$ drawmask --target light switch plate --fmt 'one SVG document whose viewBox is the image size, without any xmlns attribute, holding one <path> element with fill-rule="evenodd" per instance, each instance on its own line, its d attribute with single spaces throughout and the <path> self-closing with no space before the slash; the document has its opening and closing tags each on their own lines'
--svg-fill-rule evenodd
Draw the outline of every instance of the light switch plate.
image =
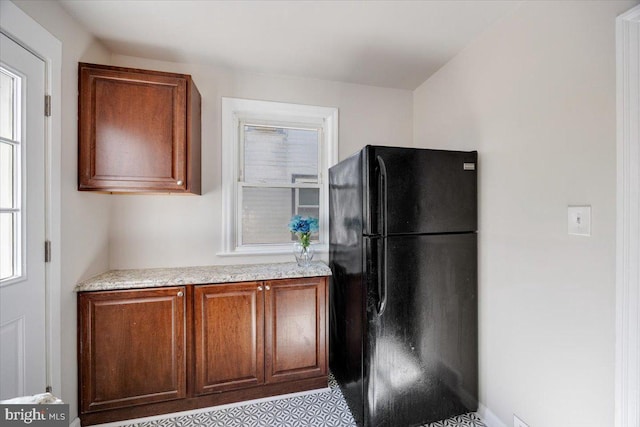
<svg viewBox="0 0 640 427">
<path fill-rule="evenodd" d="M 568 234 L 572 235 L 591 236 L 591 206 L 568 206 Z"/>
</svg>

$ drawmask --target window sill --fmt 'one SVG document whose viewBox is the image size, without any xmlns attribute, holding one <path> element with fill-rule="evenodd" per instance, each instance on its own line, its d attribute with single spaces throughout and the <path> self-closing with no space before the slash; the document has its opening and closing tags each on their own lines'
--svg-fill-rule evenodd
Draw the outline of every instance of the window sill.
<svg viewBox="0 0 640 427">
<path fill-rule="evenodd" d="M 293 251 L 293 245 L 280 245 L 276 247 L 266 248 L 253 247 L 237 248 L 234 250 L 218 252 L 216 255 L 222 257 L 250 256 L 257 255 L 291 255 Z M 312 244 L 315 254 L 328 254 L 328 245 L 322 244 L 323 245 L 318 244 L 313 246 Z"/>
</svg>

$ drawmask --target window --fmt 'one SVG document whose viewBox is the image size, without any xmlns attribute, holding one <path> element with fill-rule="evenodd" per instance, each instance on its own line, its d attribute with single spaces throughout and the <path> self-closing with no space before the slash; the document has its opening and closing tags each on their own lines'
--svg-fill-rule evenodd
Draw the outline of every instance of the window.
<svg viewBox="0 0 640 427">
<path fill-rule="evenodd" d="M 20 119 L 20 88 L 21 78 L 0 66 L 0 283 L 19 278 L 22 274 L 22 215 L 21 168 Z"/>
<path fill-rule="evenodd" d="M 275 253 L 289 253 L 295 237 L 288 230 L 287 225 L 292 215 L 311 216 L 319 219 L 320 231 L 311 239 L 317 244 L 316 250 L 327 250 L 328 234 L 328 167 L 336 162 L 337 152 L 337 109 L 292 104 L 223 98 L 222 102 L 223 164 L 223 198 L 224 202 L 223 229 L 224 243 L 221 255 Z"/>
</svg>

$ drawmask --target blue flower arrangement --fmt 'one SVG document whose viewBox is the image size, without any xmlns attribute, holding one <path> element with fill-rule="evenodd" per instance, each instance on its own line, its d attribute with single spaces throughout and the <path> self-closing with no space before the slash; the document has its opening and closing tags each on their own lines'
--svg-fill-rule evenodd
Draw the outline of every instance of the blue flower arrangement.
<svg viewBox="0 0 640 427">
<path fill-rule="evenodd" d="M 302 246 L 305 248 L 309 247 L 310 243 L 310 239 L 311 233 L 319 231 L 318 219 L 313 217 L 303 217 L 299 215 L 294 215 L 291 219 L 288 226 L 290 231 L 296 234 L 298 237 Z"/>
</svg>

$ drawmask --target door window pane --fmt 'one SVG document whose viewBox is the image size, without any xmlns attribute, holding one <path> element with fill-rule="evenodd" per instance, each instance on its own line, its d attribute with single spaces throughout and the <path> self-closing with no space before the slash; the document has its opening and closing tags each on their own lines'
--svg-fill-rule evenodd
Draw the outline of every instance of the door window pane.
<svg viewBox="0 0 640 427">
<path fill-rule="evenodd" d="M 15 257 L 14 245 L 15 241 L 14 236 L 14 214 L 11 212 L 2 212 L 0 215 L 0 280 L 9 278 L 15 275 L 15 264 L 14 255 Z"/>
<path fill-rule="evenodd" d="M 15 85 L 14 78 L 4 72 L 0 71 L 0 137 L 14 140 L 14 83 Z"/>
<path fill-rule="evenodd" d="M 319 131 L 315 129 L 296 129 L 280 127 L 244 125 L 244 147 L 243 181 L 247 183 L 293 183 L 296 176 L 305 176 L 309 182 L 318 182 L 318 141 Z"/>
<path fill-rule="evenodd" d="M 0 141 L 0 280 L 11 279 L 21 276 L 21 241 L 22 231 L 19 227 L 25 224 L 20 220 L 23 214 L 20 203 L 22 192 L 19 179 L 21 167 L 19 163 L 21 146 L 18 140 L 19 134 L 16 127 L 20 119 L 20 114 L 16 100 L 19 96 L 20 78 L 15 76 L 4 68 L 0 68 L 0 135 L 4 140 Z"/>
<path fill-rule="evenodd" d="M 14 157 L 13 159 L 14 148 L 11 144 L 0 142 L 0 208 L 14 208 Z"/>
</svg>

